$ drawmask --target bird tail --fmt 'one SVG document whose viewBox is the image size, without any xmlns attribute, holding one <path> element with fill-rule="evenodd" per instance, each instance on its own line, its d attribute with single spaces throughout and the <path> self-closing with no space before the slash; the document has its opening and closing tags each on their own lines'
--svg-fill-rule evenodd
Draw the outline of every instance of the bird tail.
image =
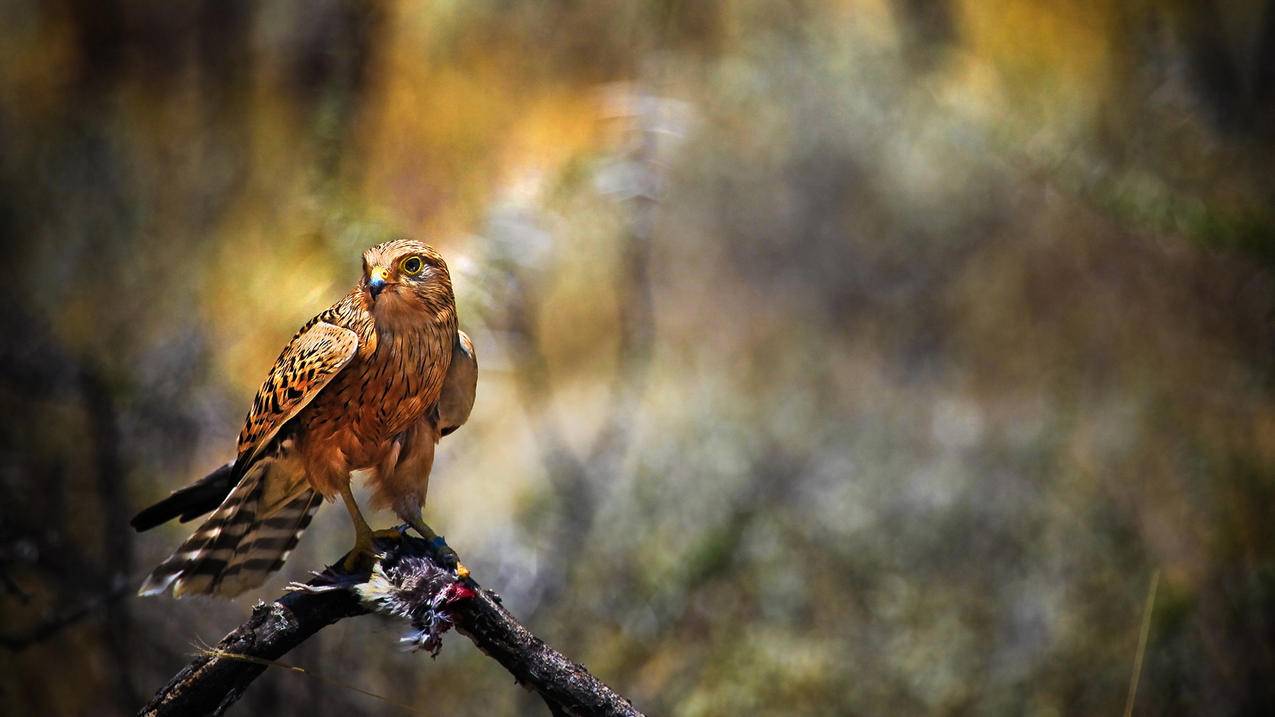
<svg viewBox="0 0 1275 717">
<path fill-rule="evenodd" d="M 311 520 L 322 498 L 303 480 L 290 480 L 275 461 L 267 459 L 254 465 L 202 525 L 167 559 L 152 571 L 138 592 L 142 595 L 159 595 L 171 587 L 175 596 L 202 594 L 232 597 L 263 582 L 268 575 L 281 568 Z"/>
<path fill-rule="evenodd" d="M 181 522 L 187 522 L 216 508 L 221 504 L 235 486 L 234 461 L 220 467 L 197 482 L 173 492 L 170 496 L 143 510 L 133 517 L 129 524 L 138 532 L 146 531 L 175 518 L 180 518 Z"/>
</svg>

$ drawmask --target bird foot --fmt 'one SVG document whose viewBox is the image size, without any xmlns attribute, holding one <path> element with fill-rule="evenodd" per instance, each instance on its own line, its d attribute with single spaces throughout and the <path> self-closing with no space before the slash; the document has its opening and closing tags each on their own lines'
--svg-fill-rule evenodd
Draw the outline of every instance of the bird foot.
<svg viewBox="0 0 1275 717">
<path fill-rule="evenodd" d="M 347 573 L 351 573 L 360 575 L 370 573 L 375 563 L 384 558 L 384 554 L 377 551 L 374 540 L 379 537 L 392 539 L 388 536 L 379 536 L 375 533 L 370 532 L 364 535 L 360 535 L 354 546 L 344 557 L 340 563 L 342 570 Z M 396 535 L 395 540 L 402 535 Z"/>
<path fill-rule="evenodd" d="M 419 517 L 399 515 L 407 521 L 409 526 L 424 538 L 428 546 L 430 554 L 438 564 L 451 571 L 463 580 L 467 580 L 471 577 L 469 569 L 461 563 L 456 553 L 447 543 L 443 536 L 439 535 Z"/>
<path fill-rule="evenodd" d="M 403 525 L 394 528 L 390 528 L 373 531 L 371 534 L 371 539 L 374 544 L 380 541 L 386 541 L 397 545 L 402 539 L 408 526 Z"/>
<path fill-rule="evenodd" d="M 446 568 L 452 571 L 462 580 L 470 577 L 470 571 L 459 559 L 458 555 L 446 542 L 443 536 L 435 535 L 429 542 L 430 548 L 438 562 Z"/>
</svg>

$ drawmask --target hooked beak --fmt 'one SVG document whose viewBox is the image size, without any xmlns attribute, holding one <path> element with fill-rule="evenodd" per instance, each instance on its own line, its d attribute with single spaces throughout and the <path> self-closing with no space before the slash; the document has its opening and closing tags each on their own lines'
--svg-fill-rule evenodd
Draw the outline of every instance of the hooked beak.
<svg viewBox="0 0 1275 717">
<path fill-rule="evenodd" d="M 368 284 L 368 289 L 374 301 L 387 284 L 389 276 L 389 270 L 382 266 L 375 266 L 369 273 Z"/>
</svg>

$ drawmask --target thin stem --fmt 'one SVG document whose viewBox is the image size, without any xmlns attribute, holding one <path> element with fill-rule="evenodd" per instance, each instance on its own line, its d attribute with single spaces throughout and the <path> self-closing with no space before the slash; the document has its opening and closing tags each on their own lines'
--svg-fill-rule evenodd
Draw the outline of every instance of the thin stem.
<svg viewBox="0 0 1275 717">
<path fill-rule="evenodd" d="M 1149 637 L 1151 618 L 1153 612 L 1160 574 L 1158 567 L 1152 574 L 1141 625 L 1139 640 L 1124 713 L 1124 717 L 1131 717 L 1133 710 L 1138 685 L 1143 665 L 1146 647 Z"/>
</svg>

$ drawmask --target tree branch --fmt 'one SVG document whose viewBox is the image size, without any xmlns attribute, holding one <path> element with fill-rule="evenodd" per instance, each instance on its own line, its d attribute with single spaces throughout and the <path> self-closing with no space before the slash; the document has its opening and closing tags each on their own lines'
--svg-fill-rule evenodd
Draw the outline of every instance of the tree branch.
<svg viewBox="0 0 1275 717">
<path fill-rule="evenodd" d="M 325 627 L 342 619 L 376 612 L 408 620 L 414 628 L 402 640 L 414 648 L 437 652 L 442 633 L 452 626 L 511 673 L 520 684 L 541 696 L 553 714 L 582 715 L 641 715 L 630 702 L 527 630 L 501 604 L 498 596 L 468 580 L 460 581 L 449 571 L 443 569 L 429 543 L 406 535 L 398 539 L 377 541 L 384 555 L 369 575 L 353 576 L 329 571 L 303 586 L 298 585 L 273 603 L 256 605 L 249 619 L 226 636 L 216 647 L 197 657 L 160 690 L 139 715 L 220 715 L 243 694 L 248 685 L 267 668 L 265 661 L 276 660 Z"/>
</svg>

